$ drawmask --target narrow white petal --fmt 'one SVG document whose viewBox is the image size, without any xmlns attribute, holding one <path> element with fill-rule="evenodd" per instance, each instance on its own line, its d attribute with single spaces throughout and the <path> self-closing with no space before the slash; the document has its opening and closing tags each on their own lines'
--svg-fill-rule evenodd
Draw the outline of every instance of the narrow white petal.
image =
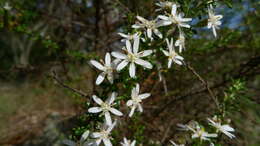
<svg viewBox="0 0 260 146">
<path fill-rule="evenodd" d="M 108 127 L 107 131 L 110 132 L 112 131 L 115 126 L 117 122 L 118 121 L 114 121 L 111 126 Z"/>
<path fill-rule="evenodd" d="M 145 50 L 143 51 L 138 53 L 138 56 L 141 57 L 145 57 L 150 55 L 154 52 L 151 50 Z"/>
<path fill-rule="evenodd" d="M 94 60 L 91 60 L 90 63 L 98 69 L 102 71 L 104 71 L 105 67 L 101 64 L 98 62 Z"/>
<path fill-rule="evenodd" d="M 127 66 L 129 62 L 127 60 L 123 60 L 117 67 L 117 71 L 123 70 L 122 69 L 126 66 Z"/>
<path fill-rule="evenodd" d="M 216 29 L 213 25 L 212 27 L 213 33 L 216 38 L 217 36 L 217 34 Z"/>
<path fill-rule="evenodd" d="M 120 59 L 126 59 L 128 57 L 126 55 L 119 52 L 113 52 L 111 53 L 113 57 Z"/>
<path fill-rule="evenodd" d="M 169 17 L 168 17 L 164 15 L 160 15 L 157 17 L 163 20 L 167 20 L 165 21 L 169 20 Z"/>
<path fill-rule="evenodd" d="M 180 22 L 179 26 L 187 28 L 190 28 L 190 25 L 189 24 L 181 23 Z"/>
<path fill-rule="evenodd" d="M 100 85 L 103 81 L 105 77 L 106 74 L 107 73 L 103 72 L 99 74 L 96 80 L 96 85 Z"/>
<path fill-rule="evenodd" d="M 172 59 L 168 59 L 168 68 L 170 68 L 172 63 Z"/>
<path fill-rule="evenodd" d="M 61 141 L 63 142 L 62 143 L 65 145 L 72 146 L 76 146 L 76 143 L 73 141 L 66 139 Z"/>
<path fill-rule="evenodd" d="M 132 106 L 133 105 L 133 101 L 132 100 L 128 100 L 126 104 L 128 106 Z"/>
<path fill-rule="evenodd" d="M 143 93 L 145 94 L 141 94 L 140 93 L 139 98 L 141 98 L 142 100 L 147 98 L 152 95 L 149 93 Z"/>
<path fill-rule="evenodd" d="M 107 66 L 111 66 L 111 57 L 110 53 L 106 53 L 105 58 L 105 63 Z"/>
<path fill-rule="evenodd" d="M 164 50 L 162 50 L 165 56 L 169 56 L 169 52 Z"/>
<path fill-rule="evenodd" d="M 228 131 L 232 131 L 231 132 L 235 131 L 234 128 L 230 127 L 232 126 L 227 125 L 223 125 L 221 126 L 224 130 Z"/>
<path fill-rule="evenodd" d="M 152 30 L 148 28 L 147 30 L 147 34 L 148 38 L 152 39 Z"/>
<path fill-rule="evenodd" d="M 130 77 L 133 77 L 131 78 L 135 77 L 135 72 L 136 68 L 134 63 L 130 63 L 129 71 Z"/>
<path fill-rule="evenodd" d="M 176 15 L 177 7 L 177 6 L 178 5 L 174 4 L 173 3 L 171 13 L 174 17 Z"/>
<path fill-rule="evenodd" d="M 135 63 L 140 65 L 146 68 L 151 69 L 153 68 L 151 67 L 153 67 L 151 63 L 141 59 L 137 59 L 136 58 Z"/>
<path fill-rule="evenodd" d="M 138 106 L 138 110 L 141 112 L 143 112 L 143 109 L 141 104 L 139 102 Z"/>
<path fill-rule="evenodd" d="M 109 112 L 105 112 L 105 116 L 106 124 L 108 125 L 112 125 L 112 120 Z"/>
<path fill-rule="evenodd" d="M 126 38 L 128 38 L 128 35 L 122 33 L 118 33 L 121 37 Z"/>
<path fill-rule="evenodd" d="M 93 132 L 91 135 L 92 138 L 97 138 L 101 137 L 101 133 L 99 132 Z"/>
<path fill-rule="evenodd" d="M 147 20 L 144 18 L 140 16 L 137 16 L 137 19 L 143 23 L 145 23 Z"/>
<path fill-rule="evenodd" d="M 118 116 L 122 116 L 124 114 L 118 110 L 114 108 L 112 108 L 111 107 L 110 112 Z"/>
<path fill-rule="evenodd" d="M 135 111 L 136 107 L 137 106 L 132 106 L 130 113 L 129 112 L 129 117 L 132 117 Z"/>
<path fill-rule="evenodd" d="M 131 144 L 131 146 L 135 146 L 136 142 L 136 140 L 134 140 Z"/>
<path fill-rule="evenodd" d="M 180 61 L 175 59 L 174 62 L 179 65 L 183 65 L 184 64 Z"/>
<path fill-rule="evenodd" d="M 87 129 L 82 135 L 80 141 L 83 141 L 87 139 L 90 133 L 89 129 L 88 131 Z"/>
<path fill-rule="evenodd" d="M 108 139 L 103 139 L 104 145 L 107 146 L 112 146 L 112 144 L 110 140 Z"/>
<path fill-rule="evenodd" d="M 135 91 L 136 96 L 139 94 L 140 90 L 140 86 L 137 82 L 136 84 Z"/>
<path fill-rule="evenodd" d="M 92 107 L 88 109 L 88 112 L 91 113 L 98 113 L 102 111 L 103 110 L 99 107 Z"/>
<path fill-rule="evenodd" d="M 126 40 L 126 47 L 128 52 L 131 53 L 132 53 L 132 51 L 131 48 L 132 50 L 131 44 L 129 40 Z"/>
<path fill-rule="evenodd" d="M 100 98 L 95 95 L 92 96 L 92 97 L 95 102 L 100 105 L 104 102 L 100 99 Z"/>
<path fill-rule="evenodd" d="M 154 29 L 154 33 L 160 38 L 162 39 L 162 37 L 163 37 L 161 32 L 157 29 Z"/>
<path fill-rule="evenodd" d="M 143 27 L 142 26 L 138 24 L 134 24 L 133 26 L 132 24 L 132 28 L 138 29 Z"/>
<path fill-rule="evenodd" d="M 139 37 L 135 37 L 134 40 L 133 53 L 136 54 L 138 53 L 139 46 L 140 38 Z"/>
<path fill-rule="evenodd" d="M 116 92 L 112 92 L 110 96 L 106 101 L 106 103 L 108 103 L 110 105 L 113 103 L 116 97 Z"/>
</svg>

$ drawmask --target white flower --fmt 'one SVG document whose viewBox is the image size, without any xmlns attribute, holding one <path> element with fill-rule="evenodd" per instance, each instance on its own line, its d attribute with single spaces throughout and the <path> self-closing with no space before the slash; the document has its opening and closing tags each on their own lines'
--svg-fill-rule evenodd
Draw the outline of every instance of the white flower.
<svg viewBox="0 0 260 146">
<path fill-rule="evenodd" d="M 143 109 L 141 104 L 142 100 L 148 98 L 151 94 L 149 93 L 139 94 L 140 88 L 139 84 L 137 83 L 135 88 L 132 89 L 131 94 L 131 100 L 128 100 L 127 102 L 127 106 L 131 107 L 131 110 L 129 114 L 129 117 L 132 117 L 133 113 L 134 113 L 136 108 L 139 108 L 137 109 L 141 112 L 143 112 Z"/>
<path fill-rule="evenodd" d="M 216 38 L 217 36 L 216 28 L 217 30 L 221 24 L 222 24 L 220 20 L 224 17 L 221 15 L 215 15 L 213 9 L 212 5 L 210 5 L 208 9 L 208 13 L 209 17 L 208 22 L 208 27 L 209 29 L 212 28 L 213 33 Z"/>
<path fill-rule="evenodd" d="M 93 100 L 99 105 L 101 106 L 99 107 L 92 107 L 88 109 L 88 112 L 91 113 L 96 113 L 103 112 L 103 113 L 105 116 L 105 118 L 107 125 L 111 125 L 112 124 L 111 115 L 110 117 L 110 112 L 114 114 L 114 115 L 121 116 L 123 115 L 120 111 L 112 107 L 114 105 L 113 103 L 116 97 L 116 93 L 114 91 L 109 98 L 104 102 L 99 98 L 95 95 L 92 96 Z"/>
<path fill-rule="evenodd" d="M 91 60 L 90 63 L 98 69 L 102 71 L 104 71 L 99 74 L 99 75 L 96 80 L 96 85 L 98 85 L 102 83 L 106 76 L 107 76 L 107 78 L 112 85 L 113 81 L 113 69 L 115 65 L 117 60 L 113 60 L 115 61 L 111 62 L 111 57 L 110 53 L 106 53 L 105 58 L 105 63 L 100 63 L 95 60 Z M 102 65 L 103 64 L 105 65 Z"/>
<path fill-rule="evenodd" d="M 160 15 L 157 17 L 163 20 L 163 25 L 165 25 L 176 24 L 179 28 L 181 27 L 190 28 L 190 25 L 186 23 L 193 20 L 191 19 L 193 18 L 184 18 L 183 19 L 184 15 L 183 13 L 177 13 L 177 5 L 175 4 L 172 5 L 171 15 L 167 16 L 164 15 Z"/>
<path fill-rule="evenodd" d="M 136 142 L 134 139 L 132 142 L 129 140 L 127 140 L 124 136 L 123 142 L 121 142 L 121 145 L 124 146 L 135 146 Z"/>
<path fill-rule="evenodd" d="M 174 146 L 186 146 L 184 144 L 180 144 L 180 145 L 175 143 L 174 141 L 170 140 L 171 144 Z"/>
<path fill-rule="evenodd" d="M 153 40 L 152 33 L 153 33 L 159 37 L 160 38 L 162 38 L 162 34 L 157 28 L 163 25 L 160 23 L 163 21 L 151 20 L 152 21 L 147 20 L 144 18 L 140 16 L 137 16 L 137 19 L 142 23 L 139 23 L 132 25 L 132 28 L 137 28 L 135 29 L 144 28 L 148 29 L 146 31 L 146 33 L 147 37 L 151 39 L 152 40 Z"/>
<path fill-rule="evenodd" d="M 134 43 L 132 48 L 131 44 L 129 40 L 126 40 L 126 49 L 124 48 L 122 49 L 126 51 L 126 54 L 123 54 L 119 52 L 112 52 L 112 56 L 116 57 L 116 58 L 124 60 L 122 62 L 118 64 L 117 69 L 117 71 L 119 71 L 121 70 L 129 64 L 130 64 L 129 71 L 130 77 L 135 77 L 135 72 L 136 68 L 135 64 L 137 64 L 142 66 L 145 68 L 151 69 L 152 68 L 152 64 L 140 58 L 148 56 L 151 54 L 152 54 L 152 50 L 148 50 L 142 51 L 138 53 L 139 45 L 139 37 L 138 37 L 134 39 Z"/>
<path fill-rule="evenodd" d="M 110 140 L 111 138 L 110 134 L 114 127 L 115 127 L 116 123 L 116 122 L 117 121 L 113 122 L 113 124 L 109 126 L 109 125 L 104 124 L 101 128 L 100 132 L 93 132 L 91 136 L 97 140 L 95 140 L 96 144 L 96 145 L 100 145 L 101 141 L 103 141 L 104 145 L 107 146 L 112 146 L 112 144 Z"/>
<path fill-rule="evenodd" d="M 231 138 L 235 138 L 235 134 L 234 136 L 231 132 L 232 132 L 236 131 L 230 126 L 226 124 L 225 125 L 221 125 L 221 123 L 220 122 L 216 122 L 208 118 L 209 123 L 210 121 L 210 125 L 211 125 L 217 129 L 219 131 L 220 131 L 230 138 L 233 139 Z"/>
<path fill-rule="evenodd" d="M 8 11 L 12 9 L 12 7 L 8 4 L 10 3 L 6 2 L 3 8 Z"/>
<path fill-rule="evenodd" d="M 169 51 L 163 50 L 162 50 L 165 55 L 168 56 L 168 68 L 170 68 L 172 63 L 173 62 L 174 62 L 179 65 L 182 65 L 183 63 L 184 58 L 180 56 L 175 52 L 173 44 L 173 40 L 171 37 L 171 41 L 170 43 L 168 39 L 166 39 L 167 45 L 167 47 Z"/>
<path fill-rule="evenodd" d="M 171 9 L 172 5 L 176 4 L 176 3 L 168 1 L 160 1 L 154 5 L 158 5 L 156 6 L 161 7 L 155 10 L 156 11 L 161 11 L 163 9 Z M 176 6 L 179 7 L 179 5 Z"/>
<path fill-rule="evenodd" d="M 187 127 L 193 132 L 192 137 L 192 139 L 197 138 L 199 138 L 201 140 L 206 140 L 210 141 L 209 137 L 210 138 L 214 138 L 218 136 L 217 135 L 216 133 L 210 133 L 206 132 L 203 128 L 201 128 L 198 124 L 194 130 L 192 127 L 188 126 Z"/>
<path fill-rule="evenodd" d="M 183 32 L 181 31 L 180 31 L 178 40 L 175 42 L 175 46 L 179 46 L 179 51 L 181 54 L 182 50 L 185 50 L 185 37 Z"/>
</svg>

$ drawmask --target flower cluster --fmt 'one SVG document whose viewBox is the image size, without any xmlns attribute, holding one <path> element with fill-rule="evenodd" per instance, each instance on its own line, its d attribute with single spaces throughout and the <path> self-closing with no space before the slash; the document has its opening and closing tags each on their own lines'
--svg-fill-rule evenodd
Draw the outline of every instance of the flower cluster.
<svg viewBox="0 0 260 146">
<path fill-rule="evenodd" d="M 176 125 L 181 128 L 179 130 L 190 131 L 192 132 L 191 137 L 193 139 L 198 139 L 201 141 L 206 141 L 210 142 L 210 145 L 213 146 L 214 146 L 214 144 L 211 139 L 211 138 L 215 138 L 219 136 L 218 132 L 219 133 L 220 132 L 224 134 L 230 138 L 236 138 L 234 137 L 236 136 L 231 133 L 235 131 L 230 125 L 226 124 L 221 125 L 221 120 L 215 116 L 212 119 L 208 118 L 208 124 L 211 126 L 216 130 L 212 133 L 207 132 L 204 127 L 197 122 L 195 121 L 193 121 L 185 125 L 181 124 Z M 172 141 L 170 142 L 174 145 L 178 145 Z"/>
<path fill-rule="evenodd" d="M 165 55 L 168 60 L 167 67 L 170 69 L 173 63 L 180 65 L 184 65 L 184 58 L 180 55 L 185 49 L 185 33 L 183 29 L 190 29 L 191 27 L 189 23 L 192 21 L 192 18 L 184 18 L 185 14 L 179 10 L 181 6 L 174 2 L 162 1 L 155 4 L 159 7 L 156 12 L 163 12 L 163 14 L 159 14 L 154 20 L 149 20 L 137 15 L 137 22 L 131 26 L 134 30 L 134 33 L 118 33 L 122 38 L 121 42 L 125 43 L 125 47 L 122 47 L 121 51 L 107 52 L 105 56 L 105 61 L 101 60 L 100 61 L 92 60 L 90 62 L 95 68 L 101 71 L 96 80 L 96 85 L 100 85 L 106 79 L 112 84 L 114 84 L 115 74 L 120 73 L 123 69 L 128 68 L 130 78 L 136 78 L 137 66 L 143 67 L 145 69 L 152 69 L 154 65 L 150 60 L 153 57 L 156 50 L 142 48 L 142 43 L 155 41 L 153 40 L 157 39 L 163 42 L 166 41 L 167 49 L 161 49 L 160 53 Z M 113 92 L 109 97 L 103 100 L 95 95 L 92 96 L 93 101 L 98 105 L 88 109 L 88 113 L 99 114 L 103 117 L 105 122 L 100 127 L 98 132 L 87 132 L 83 139 L 84 145 L 99 145 L 102 143 L 106 146 L 112 146 L 111 139 L 111 132 L 116 125 L 116 120 L 111 115 L 120 117 L 124 115 L 117 107 L 116 103 L 117 99 L 117 93 Z M 132 117 L 135 111 L 143 112 L 142 101 L 151 96 L 151 93 L 140 93 L 140 86 L 137 82 L 131 90 L 131 94 L 129 99 L 126 103 L 126 107 L 130 107 L 129 117 Z M 186 129 L 193 132 L 192 138 L 199 138 L 202 140 L 209 140 L 209 138 L 215 137 L 218 135 L 214 133 L 212 134 L 208 133 L 198 126 L 194 127 L 183 125 Z M 223 16 L 214 14 L 212 6 L 210 6 L 208 10 L 209 13 L 208 28 L 212 28 L 215 36 L 216 36 L 216 30 L 221 23 L 220 20 Z M 173 27 L 178 29 L 178 39 L 174 42 L 173 38 L 169 39 L 161 33 L 160 28 L 165 27 Z M 234 136 L 228 132 L 234 130 L 226 125 L 222 125 L 211 120 L 209 120 L 213 126 L 230 137 Z M 134 146 L 136 143 L 135 139 L 131 142 L 125 138 L 121 144 L 124 146 Z M 172 145 L 178 145 L 172 141 L 171 141 Z M 177 51 L 174 47 L 178 47 Z M 91 138 L 87 138 L 89 134 Z"/>
</svg>

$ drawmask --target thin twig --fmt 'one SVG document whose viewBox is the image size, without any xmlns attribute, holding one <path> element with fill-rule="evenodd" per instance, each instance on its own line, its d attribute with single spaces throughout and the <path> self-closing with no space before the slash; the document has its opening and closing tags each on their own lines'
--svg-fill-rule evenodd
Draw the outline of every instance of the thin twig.
<svg viewBox="0 0 260 146">
<path fill-rule="evenodd" d="M 195 70 L 194 68 L 190 66 L 191 65 L 187 63 L 186 66 L 197 78 L 198 76 L 199 81 L 200 80 L 207 90 L 211 98 L 212 98 L 216 105 L 218 109 L 220 109 L 218 100 L 214 93 L 213 92 L 210 88 L 208 82 L 203 79 Z"/>
<path fill-rule="evenodd" d="M 84 97 L 90 97 L 88 95 L 80 90 L 70 87 L 62 82 L 57 76 L 57 75 L 55 71 L 51 72 L 54 74 L 50 76 L 58 83 L 58 84 L 67 89 L 68 89 L 73 92 L 78 94 Z"/>
</svg>

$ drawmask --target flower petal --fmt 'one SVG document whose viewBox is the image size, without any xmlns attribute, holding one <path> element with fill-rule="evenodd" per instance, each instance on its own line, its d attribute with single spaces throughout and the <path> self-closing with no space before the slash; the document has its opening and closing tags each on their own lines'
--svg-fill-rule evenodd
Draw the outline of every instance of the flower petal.
<svg viewBox="0 0 260 146">
<path fill-rule="evenodd" d="M 139 45 L 140 40 L 139 36 L 136 36 L 134 39 L 133 53 L 136 54 L 138 53 Z"/>
<path fill-rule="evenodd" d="M 141 94 L 140 93 L 139 98 L 141 98 L 142 100 L 147 98 L 152 95 L 149 93 L 143 93 L 145 94 Z"/>
<path fill-rule="evenodd" d="M 111 66 L 111 57 L 110 53 L 106 53 L 105 58 L 105 62 L 106 66 Z"/>
<path fill-rule="evenodd" d="M 106 124 L 110 126 L 111 124 L 112 126 L 112 120 L 109 112 L 105 112 L 105 116 Z"/>
<path fill-rule="evenodd" d="M 105 72 L 101 72 L 103 73 L 100 73 L 96 80 L 96 85 L 100 85 L 103 81 L 105 77 L 106 73 Z"/>
<path fill-rule="evenodd" d="M 122 69 L 126 66 L 127 66 L 129 62 L 127 60 L 123 60 L 117 67 L 117 71 L 123 70 Z"/>
<path fill-rule="evenodd" d="M 126 47 L 128 52 L 131 53 L 132 53 L 132 48 L 131 44 L 129 40 L 126 40 Z"/>
<path fill-rule="evenodd" d="M 153 67 L 151 63 L 141 59 L 137 59 L 136 58 L 135 63 L 140 65 L 146 68 L 151 69 L 153 68 L 151 67 Z"/>
<path fill-rule="evenodd" d="M 126 59 L 128 57 L 126 55 L 119 52 L 113 52 L 111 53 L 113 57 L 120 59 Z"/>
<path fill-rule="evenodd" d="M 107 146 L 112 146 L 112 145 L 111 141 L 107 138 L 108 139 L 103 139 L 104 145 Z"/>
<path fill-rule="evenodd" d="M 110 96 L 106 101 L 106 103 L 108 103 L 110 105 L 113 103 L 116 97 L 117 92 L 116 94 L 116 92 L 112 92 Z"/>
<path fill-rule="evenodd" d="M 90 63 L 98 69 L 102 71 L 106 70 L 105 69 L 105 67 L 101 64 L 95 60 L 91 60 Z"/>
<path fill-rule="evenodd" d="M 118 110 L 114 108 L 112 108 L 111 107 L 110 112 L 114 114 L 114 115 L 121 116 L 124 114 Z"/>
<path fill-rule="evenodd" d="M 136 107 L 137 106 L 132 106 L 130 113 L 129 112 L 129 117 L 132 117 L 135 111 Z"/>
<path fill-rule="evenodd" d="M 100 98 L 95 95 L 92 96 L 92 97 L 95 102 L 100 105 L 104 102 L 100 99 Z"/>
<path fill-rule="evenodd" d="M 98 113 L 102 111 L 103 110 L 99 107 L 92 107 L 88 109 L 88 112 L 91 113 Z"/>
<path fill-rule="evenodd" d="M 131 78 L 135 77 L 135 72 L 136 68 L 134 63 L 132 63 L 134 62 L 130 63 L 129 72 Z"/>
</svg>

